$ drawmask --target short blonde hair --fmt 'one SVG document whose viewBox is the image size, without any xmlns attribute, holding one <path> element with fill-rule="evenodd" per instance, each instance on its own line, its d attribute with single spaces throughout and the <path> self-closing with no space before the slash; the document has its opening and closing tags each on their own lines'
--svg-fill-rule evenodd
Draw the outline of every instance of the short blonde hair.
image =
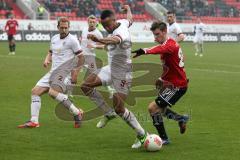
<svg viewBox="0 0 240 160">
<path fill-rule="evenodd" d="M 59 27 L 60 23 L 63 23 L 61 22 L 66 23 L 67 22 L 70 27 L 70 20 L 69 22 L 68 18 L 64 17 L 62 17 L 58 19 L 58 25 Z"/>
<path fill-rule="evenodd" d="M 88 16 L 87 20 L 88 18 L 88 20 L 91 19 L 97 19 L 97 17 L 93 15 L 89 15 L 91 16 Z"/>
</svg>

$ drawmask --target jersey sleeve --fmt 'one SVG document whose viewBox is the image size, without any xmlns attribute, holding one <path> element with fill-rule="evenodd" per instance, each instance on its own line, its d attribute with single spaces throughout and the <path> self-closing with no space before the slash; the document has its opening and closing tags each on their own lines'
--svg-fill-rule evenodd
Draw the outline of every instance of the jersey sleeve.
<svg viewBox="0 0 240 160">
<path fill-rule="evenodd" d="M 17 28 L 19 25 L 17 20 L 16 23 Z"/>
<path fill-rule="evenodd" d="M 96 38 L 102 39 L 103 37 L 102 33 L 98 30 L 96 36 L 98 37 Z"/>
<path fill-rule="evenodd" d="M 153 46 L 155 47 L 145 49 L 146 54 L 166 54 L 167 52 L 167 47 L 163 45 L 156 45 L 158 46 Z"/>
<path fill-rule="evenodd" d="M 114 31 L 116 32 L 113 32 L 113 37 L 118 37 L 120 39 L 120 43 L 124 42 L 125 41 L 129 40 L 129 35 L 128 28 L 123 27 L 121 28 L 120 28 Z"/>
<path fill-rule="evenodd" d="M 53 49 L 52 45 L 53 41 L 53 37 L 52 36 L 49 47 L 49 52 L 52 53 L 52 47 Z"/>
<path fill-rule="evenodd" d="M 82 51 L 79 41 L 78 42 L 77 38 L 74 37 L 72 40 L 71 44 L 73 45 L 71 46 L 72 48 L 73 53 L 76 54 L 80 54 Z"/>
<path fill-rule="evenodd" d="M 118 21 L 118 22 L 124 25 L 128 28 L 133 24 L 128 20 L 126 19 L 121 19 L 119 20 Z"/>
<path fill-rule="evenodd" d="M 177 35 L 178 35 L 182 33 L 183 33 L 179 25 L 177 24 L 176 23 L 176 27 Z"/>
</svg>

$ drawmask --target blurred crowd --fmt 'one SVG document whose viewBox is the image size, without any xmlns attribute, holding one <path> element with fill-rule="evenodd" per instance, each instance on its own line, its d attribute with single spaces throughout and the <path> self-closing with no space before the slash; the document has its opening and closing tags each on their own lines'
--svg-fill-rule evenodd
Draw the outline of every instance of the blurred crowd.
<svg viewBox="0 0 240 160">
<path fill-rule="evenodd" d="M 13 10 L 12 7 L 8 5 L 5 1 L 6 0 L 0 0 L 0 10 L 5 12 L 0 12 L 0 16 L 5 16 L 3 17 L 10 18 L 8 17 L 12 14 Z"/>
<path fill-rule="evenodd" d="M 92 14 L 98 16 L 100 15 L 101 11 L 98 7 L 97 4 L 102 3 L 98 0 L 39 0 L 39 2 L 43 4 L 50 12 L 75 12 L 78 17 L 83 17 L 87 15 L 91 15 Z M 126 0 L 125 4 L 129 4 L 132 10 L 133 14 L 141 14 L 145 12 L 144 8 L 144 4 L 143 0 Z M 112 0 L 112 5 L 116 12 L 119 13 L 121 10 L 121 2 L 120 2 L 116 0 Z"/>
<path fill-rule="evenodd" d="M 238 9 L 232 6 L 227 5 L 224 1 L 220 0 L 216 0 L 211 4 L 206 0 L 154 0 L 152 1 L 158 2 L 168 9 L 168 10 L 175 11 L 177 16 L 179 17 L 184 16 L 205 16 L 224 17 L 239 17 L 240 12 L 239 11 Z"/>
<path fill-rule="evenodd" d="M 131 9 L 133 14 L 144 14 L 145 10 L 144 5 L 144 1 L 142 0 L 125 0 L 127 1 L 123 4 L 127 4 L 129 5 Z M 114 8 L 116 13 L 122 12 L 121 11 L 121 2 L 114 0 L 113 0 L 112 4 Z"/>
<path fill-rule="evenodd" d="M 39 2 L 43 4 L 50 12 L 74 12 L 80 17 L 87 15 L 92 15 L 90 14 L 98 15 L 100 14 L 100 10 L 97 7 L 98 2 L 99 4 L 99 0 L 39 0 Z"/>
</svg>

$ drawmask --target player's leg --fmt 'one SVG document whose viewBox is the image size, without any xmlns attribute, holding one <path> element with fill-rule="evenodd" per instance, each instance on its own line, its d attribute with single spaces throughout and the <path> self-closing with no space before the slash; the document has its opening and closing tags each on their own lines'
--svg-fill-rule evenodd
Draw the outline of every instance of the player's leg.
<svg viewBox="0 0 240 160">
<path fill-rule="evenodd" d="M 141 147 L 141 144 L 143 144 L 146 138 L 147 134 L 143 128 L 138 121 L 134 114 L 130 111 L 124 106 L 131 84 L 132 78 L 132 74 L 130 71 L 126 72 L 115 72 L 112 70 L 113 75 L 112 73 L 111 77 L 112 81 L 112 86 L 113 86 L 116 93 L 114 93 L 113 98 L 113 105 L 116 113 L 136 132 L 137 136 L 137 138 L 135 142 L 132 146 L 132 148 L 137 148 Z M 121 78 L 125 77 L 124 78 L 124 79 Z"/>
<path fill-rule="evenodd" d="M 84 58 L 85 58 L 84 65 L 86 66 L 87 70 L 86 77 L 84 78 L 86 78 L 91 74 L 96 72 L 97 71 L 96 58 L 95 56 L 89 55 L 85 55 Z"/>
<path fill-rule="evenodd" d="M 51 88 L 50 88 L 48 93 L 49 93 L 50 96 L 59 102 L 63 104 L 63 106 L 67 108 L 74 116 L 79 115 L 80 111 L 81 110 L 77 109 L 77 107 L 69 100 L 67 95 L 63 93 L 62 89 L 59 87 L 55 86 L 51 86 Z"/>
<path fill-rule="evenodd" d="M 153 124 L 162 140 L 163 140 L 163 144 L 165 145 L 170 143 L 170 142 L 167 135 L 164 125 L 164 123 L 163 119 L 162 114 L 164 110 L 167 106 L 162 104 L 161 107 L 158 106 L 155 101 L 154 101 L 150 103 L 148 107 L 148 110 L 153 121 Z"/>
<path fill-rule="evenodd" d="M 13 41 L 12 43 L 13 39 L 13 35 L 8 35 L 9 51 L 9 55 L 13 55 Z"/>
<path fill-rule="evenodd" d="M 14 35 L 11 42 L 12 46 L 12 54 L 15 55 L 16 45 L 14 37 Z"/>
<path fill-rule="evenodd" d="M 47 87 L 36 86 L 32 89 L 31 104 L 31 121 L 34 122 L 39 123 L 39 114 L 41 107 L 41 96 L 46 93 L 48 92 L 49 88 Z"/>
<path fill-rule="evenodd" d="M 71 101 L 68 97 L 67 93 L 67 86 L 65 81 L 68 76 L 69 76 L 71 72 L 74 68 L 75 64 L 79 63 L 78 62 L 78 58 L 76 57 L 74 57 L 63 64 L 53 71 L 50 76 L 49 80 L 50 88 L 48 94 L 54 99 L 60 103 L 66 108 L 68 109 L 73 116 L 75 121 L 75 128 L 79 128 L 80 127 L 80 123 L 82 119 L 82 114 L 83 114 L 82 110 L 77 108 Z"/>
<path fill-rule="evenodd" d="M 60 103 L 70 111 L 70 112 L 74 117 L 75 123 L 74 127 L 77 128 L 81 127 L 80 126 L 80 123 L 82 119 L 83 113 L 83 111 L 82 110 L 77 108 L 71 101 L 65 93 L 64 95 L 62 88 L 54 85 L 53 87 L 51 84 L 51 86 L 48 93 L 51 97 Z"/>
<path fill-rule="evenodd" d="M 85 62 L 87 65 L 88 67 L 86 76 L 87 74 L 87 76 L 90 75 L 91 73 L 95 73 L 97 72 L 96 57 L 94 56 L 89 55 L 85 56 Z M 111 99 L 113 98 L 114 90 L 112 86 L 111 85 L 107 85 L 106 87 L 109 93 L 109 98 Z"/>
<path fill-rule="evenodd" d="M 166 106 L 170 106 L 171 107 L 173 105 L 186 93 L 187 89 L 188 88 L 181 88 L 173 87 L 169 86 L 171 87 L 165 87 L 162 89 L 160 91 L 158 95 L 158 96 L 155 101 L 156 103 L 162 110 L 161 110 L 163 115 L 170 119 L 177 121 L 179 125 L 180 129 L 180 133 L 182 134 L 185 132 L 186 128 L 186 124 L 189 118 L 187 115 L 181 115 L 173 111 L 169 108 Z"/>
<path fill-rule="evenodd" d="M 136 132 L 137 136 L 137 137 L 142 144 L 144 143 L 147 133 L 145 131 L 138 121 L 134 114 L 125 107 L 124 106 L 124 102 L 126 99 L 127 95 L 124 93 L 117 92 L 119 93 L 114 93 L 113 98 L 113 105 L 116 113 Z M 116 90 L 118 91 L 117 88 Z"/>
<path fill-rule="evenodd" d="M 199 42 L 199 43 L 200 57 L 204 56 L 203 55 L 203 39 L 201 38 Z"/>
<path fill-rule="evenodd" d="M 56 71 L 54 74 L 53 72 L 50 78 L 50 88 L 48 93 L 50 96 L 51 97 L 60 103 L 69 110 L 72 115 L 73 115 L 75 122 L 74 127 L 79 129 L 81 121 L 82 120 L 83 112 L 82 110 L 77 108 L 71 101 L 68 97 L 68 95 L 66 94 L 64 94 L 67 90 L 66 84 L 64 82 L 67 75 L 63 75 L 62 76 L 61 71 Z"/>
<path fill-rule="evenodd" d="M 30 121 L 27 121 L 27 122 L 23 124 L 18 126 L 18 128 L 35 128 L 40 126 L 39 123 L 39 115 L 41 107 L 41 95 L 42 95 L 47 92 L 49 88 L 47 87 L 36 86 L 32 89 L 31 100 L 31 117 Z"/>
<path fill-rule="evenodd" d="M 195 56 L 197 56 L 199 52 L 198 47 L 197 41 L 197 37 L 195 36 L 193 40 L 195 51 Z"/>
<path fill-rule="evenodd" d="M 31 127 L 32 128 L 39 127 L 39 115 L 41 107 L 41 95 L 42 95 L 47 92 L 48 92 L 49 88 L 49 81 L 50 73 L 47 73 L 40 79 L 32 90 L 31 97 L 31 117 L 30 121 L 26 122 L 25 124 L 17 126 L 20 128 L 27 128 Z"/>
<path fill-rule="evenodd" d="M 88 76 L 81 86 L 81 88 L 84 94 L 90 98 L 99 108 L 103 111 L 104 115 L 103 119 L 102 119 L 98 122 L 97 127 L 100 128 L 104 127 L 107 123 L 108 121 L 116 117 L 116 115 L 112 108 L 108 106 L 108 105 L 102 96 L 96 89 L 95 87 L 101 86 L 103 85 L 107 85 L 108 81 L 109 83 L 108 70 L 109 70 L 108 66 L 106 66 L 102 68 L 98 74 L 93 73 Z"/>
<path fill-rule="evenodd" d="M 197 41 L 195 44 L 195 56 L 198 56 L 199 54 L 199 43 Z"/>
</svg>

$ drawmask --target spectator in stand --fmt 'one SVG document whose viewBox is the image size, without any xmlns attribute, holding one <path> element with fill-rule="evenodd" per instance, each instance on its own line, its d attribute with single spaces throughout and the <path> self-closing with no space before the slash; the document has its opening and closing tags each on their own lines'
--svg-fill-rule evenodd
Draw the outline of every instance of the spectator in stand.
<svg viewBox="0 0 240 160">
<path fill-rule="evenodd" d="M 37 9 L 38 17 L 36 18 L 40 19 L 43 19 L 45 9 L 44 8 L 42 4 L 40 4 L 40 5 Z"/>
<path fill-rule="evenodd" d="M 34 29 L 31 23 L 29 23 L 27 27 L 28 29 L 28 31 L 30 31 Z"/>
</svg>

